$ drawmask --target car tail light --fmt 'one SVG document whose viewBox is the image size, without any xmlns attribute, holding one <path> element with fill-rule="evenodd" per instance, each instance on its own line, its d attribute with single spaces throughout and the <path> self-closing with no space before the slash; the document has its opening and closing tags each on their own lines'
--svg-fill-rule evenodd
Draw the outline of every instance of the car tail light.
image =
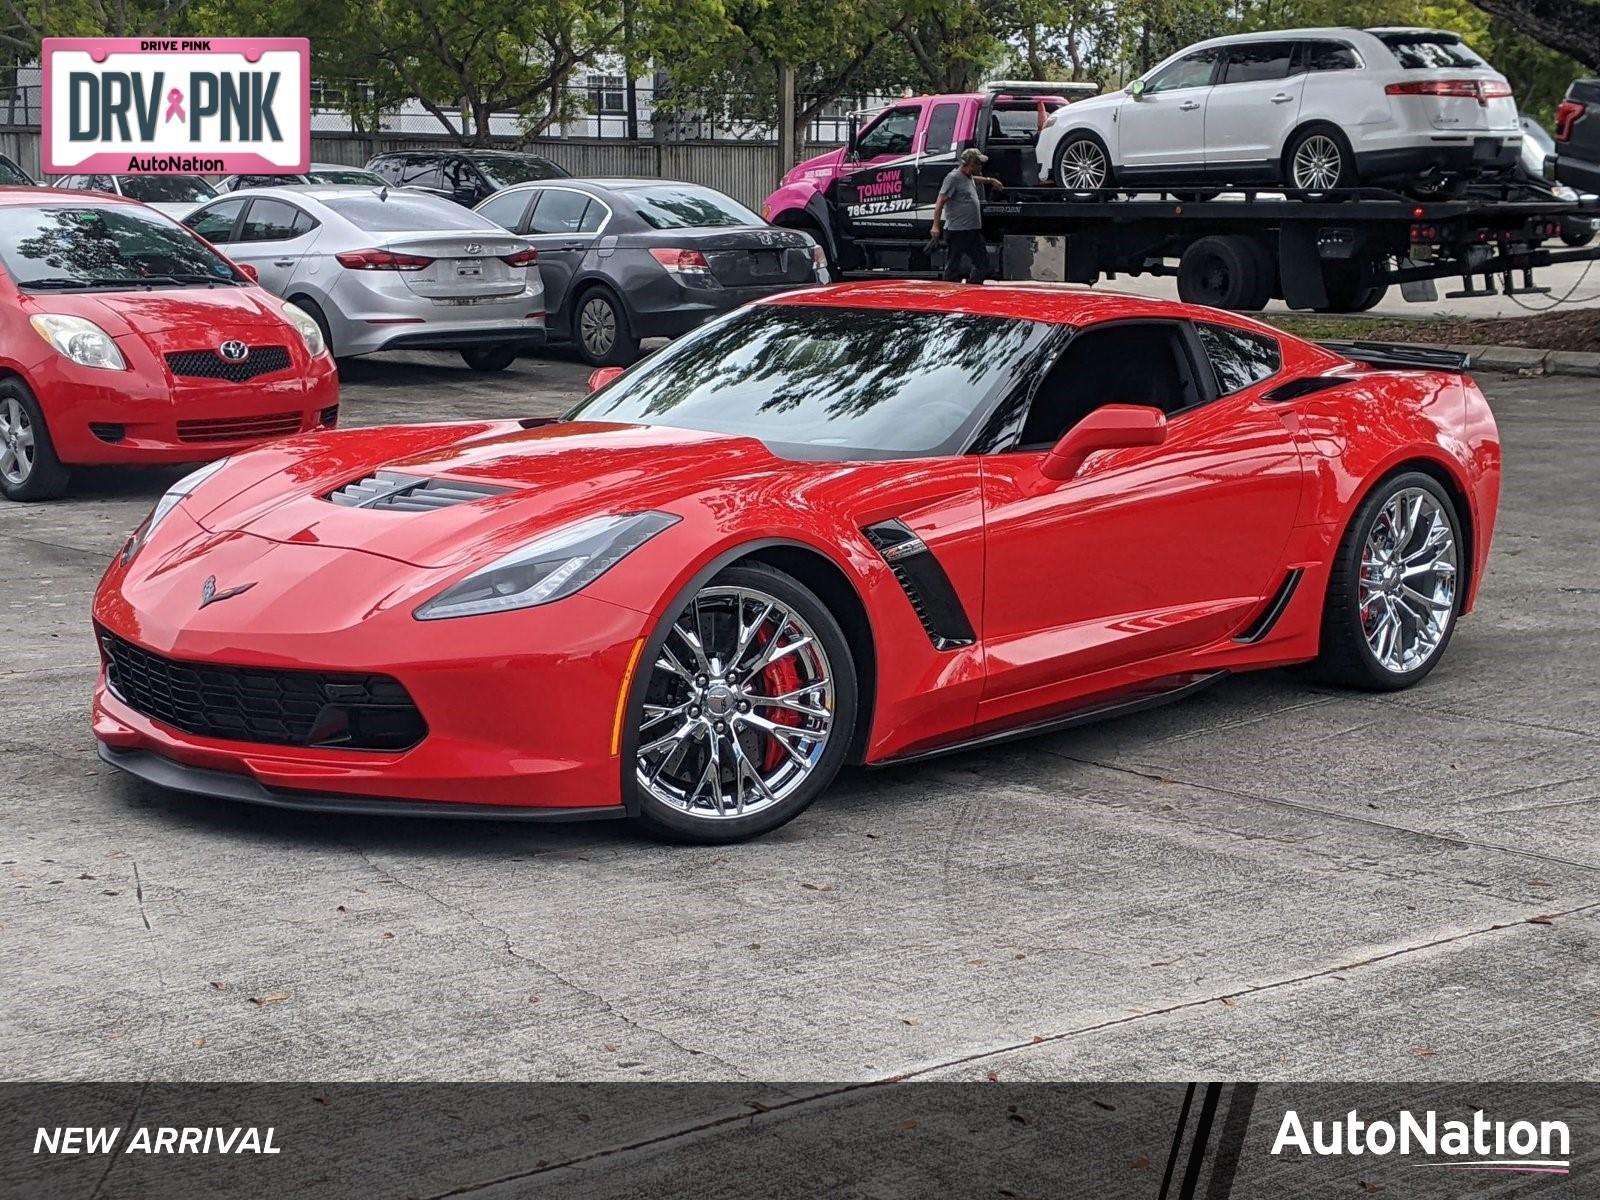
<svg viewBox="0 0 1600 1200">
<path fill-rule="evenodd" d="M 815 268 L 819 274 L 827 270 L 828 264 L 826 252 L 823 246 L 819 244 L 813 244 L 811 248 L 811 257 Z"/>
<path fill-rule="evenodd" d="M 1424 80 L 1400 82 L 1388 84 L 1385 89 L 1386 94 L 1393 95 L 1472 99 L 1485 107 L 1490 100 L 1510 97 L 1513 91 L 1506 82 L 1494 80 L 1458 79 L 1454 80 Z"/>
<path fill-rule="evenodd" d="M 1570 141 L 1575 125 L 1586 115 L 1586 107 L 1582 102 L 1566 99 L 1559 104 L 1555 114 L 1553 137 L 1555 141 L 1564 143 Z"/>
<path fill-rule="evenodd" d="M 343 267 L 355 270 L 419 271 L 431 266 L 434 260 L 423 256 L 399 253 L 381 249 L 364 249 L 337 254 L 336 259 Z"/>
<path fill-rule="evenodd" d="M 526 248 L 507 255 L 501 256 L 503 261 L 508 265 L 514 267 L 526 267 L 535 265 L 538 261 L 538 251 L 533 248 Z"/>
<path fill-rule="evenodd" d="M 681 273 L 709 273 L 709 265 L 703 253 L 697 250 L 672 248 L 651 248 L 649 252 L 654 259 L 669 271 Z"/>
</svg>

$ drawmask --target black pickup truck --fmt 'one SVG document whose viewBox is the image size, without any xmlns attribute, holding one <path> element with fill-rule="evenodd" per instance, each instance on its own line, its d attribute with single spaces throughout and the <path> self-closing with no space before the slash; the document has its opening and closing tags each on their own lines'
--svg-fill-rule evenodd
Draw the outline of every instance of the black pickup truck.
<svg viewBox="0 0 1600 1200">
<path fill-rule="evenodd" d="M 1579 79 L 1570 84 L 1564 99 L 1557 109 L 1552 133 L 1556 152 L 1555 174 L 1558 181 L 1583 193 L 1600 193 L 1600 79 Z"/>
</svg>

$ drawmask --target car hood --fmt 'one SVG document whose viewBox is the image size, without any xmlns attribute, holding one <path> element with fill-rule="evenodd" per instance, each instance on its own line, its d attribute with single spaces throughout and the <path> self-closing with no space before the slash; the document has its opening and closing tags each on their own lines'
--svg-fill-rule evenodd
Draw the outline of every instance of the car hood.
<svg viewBox="0 0 1600 1200">
<path fill-rule="evenodd" d="M 287 323 L 273 299 L 259 287 L 197 287 L 99 292 L 31 293 L 31 299 L 37 311 L 78 316 L 93 321 L 113 337 L 140 336 L 161 350 L 175 340 L 185 347 L 241 336 L 248 340 L 264 331 L 287 332 Z"/>
<path fill-rule="evenodd" d="M 361 430 L 302 438 L 251 454 L 204 485 L 187 506 L 192 516 L 211 533 L 238 531 L 277 542 L 331 546 L 372 554 L 426 568 L 448 567 L 495 558 L 548 531 L 591 516 L 664 509 L 679 505 L 721 481 L 824 466 L 781 460 L 755 439 L 660 427 L 582 422 L 551 423 L 528 428 L 513 422 Z M 329 494 L 382 471 L 416 478 L 499 489 L 488 495 L 423 512 L 332 503 Z M 254 463 L 254 482 L 247 482 L 246 466 Z"/>
<path fill-rule="evenodd" d="M 812 180 L 821 184 L 832 179 L 837 175 L 846 150 L 842 147 L 802 161 L 785 174 L 780 182 L 780 187 L 807 180 Z"/>
</svg>

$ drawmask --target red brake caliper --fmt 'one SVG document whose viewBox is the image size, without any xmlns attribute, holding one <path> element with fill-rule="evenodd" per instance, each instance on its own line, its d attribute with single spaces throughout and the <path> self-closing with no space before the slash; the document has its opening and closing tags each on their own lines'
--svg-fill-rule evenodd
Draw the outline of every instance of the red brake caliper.
<svg viewBox="0 0 1600 1200">
<path fill-rule="evenodd" d="M 798 688 L 803 681 L 791 655 L 787 655 L 763 669 L 760 675 L 763 690 L 766 695 L 774 696 L 784 695 Z M 775 770 L 788 755 L 774 738 L 768 738 L 762 769 L 767 772 Z M 764 708 L 760 714 L 775 724 L 797 725 L 801 722 L 798 714 L 782 709 Z"/>
</svg>

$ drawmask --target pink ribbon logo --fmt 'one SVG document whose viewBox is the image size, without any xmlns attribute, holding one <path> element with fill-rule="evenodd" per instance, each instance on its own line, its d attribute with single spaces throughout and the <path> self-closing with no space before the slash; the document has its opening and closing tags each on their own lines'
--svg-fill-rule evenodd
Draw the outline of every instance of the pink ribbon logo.
<svg viewBox="0 0 1600 1200">
<path fill-rule="evenodd" d="M 183 93 L 179 88 L 173 88 L 168 95 L 169 102 L 164 121 L 169 122 L 175 118 L 182 121 L 187 119 L 182 105 Z"/>
</svg>

